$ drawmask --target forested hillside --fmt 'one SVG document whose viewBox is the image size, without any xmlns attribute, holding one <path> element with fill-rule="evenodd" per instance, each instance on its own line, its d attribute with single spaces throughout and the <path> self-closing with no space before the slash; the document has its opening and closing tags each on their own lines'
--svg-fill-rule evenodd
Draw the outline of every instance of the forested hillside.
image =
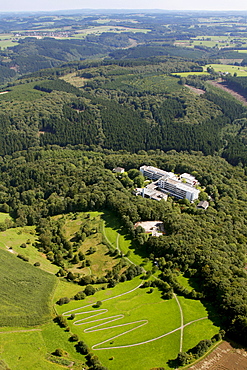
<svg viewBox="0 0 247 370">
<path fill-rule="evenodd" d="M 170 71 L 194 70 L 200 66 L 182 59 L 166 58 L 151 60 L 141 61 L 128 60 L 124 64 L 120 62 L 78 62 L 53 70 L 45 70 L 28 78 L 10 84 L 6 93 L 0 96 L 1 120 L 1 142 L 0 153 L 4 155 L 33 146 L 52 144 L 63 146 L 80 144 L 87 146 L 134 152 L 153 149 L 169 150 L 174 149 L 178 151 L 192 150 L 201 151 L 205 154 L 212 154 L 220 152 L 234 164 L 241 162 L 245 165 L 246 161 L 244 151 L 236 155 L 230 153 L 233 138 L 228 135 L 230 125 L 237 120 L 244 119 L 247 109 L 231 97 L 220 94 L 201 78 L 200 82 L 206 93 L 200 96 L 193 94 L 179 77 L 171 75 Z M 195 80 L 187 78 L 187 82 L 195 86 Z M 235 141 L 240 139 L 240 132 L 235 132 Z M 69 79 L 70 74 L 75 77 Z"/>
<path fill-rule="evenodd" d="M 129 233 L 135 236 L 141 252 L 143 248 L 156 257 L 164 257 L 167 264 L 160 279 L 170 283 L 170 271 L 176 269 L 183 271 L 188 277 L 192 277 L 197 289 L 207 301 L 214 305 L 222 327 L 226 330 L 229 336 L 246 343 L 246 281 L 245 262 L 247 233 L 246 216 L 246 176 L 241 168 L 232 166 L 219 157 L 205 156 L 198 154 L 192 155 L 173 152 L 166 154 L 152 151 L 144 154 L 121 154 L 117 152 L 86 152 L 79 149 L 59 149 L 55 146 L 48 149 L 30 149 L 1 159 L 1 211 L 8 211 L 16 220 L 16 225 L 44 225 L 46 217 L 58 214 L 81 211 L 108 209 L 116 213 Z M 189 172 L 195 174 L 200 183 L 207 188 L 203 196 L 212 196 L 210 206 L 206 212 L 197 209 L 195 205 L 182 201 L 178 203 L 172 200 L 159 202 L 132 195 L 131 188 L 138 180 L 133 177 L 133 170 L 144 164 L 154 165 L 176 173 Z M 157 238 L 151 236 L 146 242 L 140 234 L 134 234 L 133 223 L 142 220 L 157 220 L 163 220 L 167 235 Z M 46 237 L 42 237 L 41 250 L 47 253 L 51 251 L 56 264 L 61 266 L 62 260 L 67 256 L 69 245 L 56 244 L 46 231 Z M 133 180 L 126 175 L 120 180 L 110 170 L 117 165 L 123 166 L 129 173 Z M 2 230 L 10 226 L 1 223 Z"/>
</svg>

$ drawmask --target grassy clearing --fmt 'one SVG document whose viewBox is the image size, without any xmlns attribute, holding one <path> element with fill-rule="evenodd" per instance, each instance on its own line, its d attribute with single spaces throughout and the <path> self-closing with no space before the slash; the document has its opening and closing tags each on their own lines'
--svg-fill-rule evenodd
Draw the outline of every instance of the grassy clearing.
<svg viewBox="0 0 247 370">
<path fill-rule="evenodd" d="M 233 50 L 240 53 L 247 53 L 247 49 L 245 50 L 241 50 L 243 49 L 239 50 Z"/>
<path fill-rule="evenodd" d="M 204 72 L 181 72 L 173 73 L 171 74 L 176 75 L 182 77 L 186 77 L 192 75 L 196 75 L 200 76 L 202 75 L 206 75 L 210 74 L 206 71 Z"/>
<path fill-rule="evenodd" d="M 28 101 L 26 102 L 33 101 L 39 99 L 46 94 L 46 93 L 33 89 L 33 87 L 38 83 L 34 82 L 30 82 L 32 83 L 27 83 L 19 85 L 14 86 L 9 89 L 10 90 L 8 94 L 6 94 L 0 95 L 0 101 L 2 100 L 13 101 L 11 100 L 20 101 Z"/>
<path fill-rule="evenodd" d="M 203 67 L 205 71 L 206 71 L 208 67 L 211 67 L 216 71 L 214 72 L 230 73 L 232 74 L 237 73 L 237 76 L 247 76 L 247 69 L 246 67 L 220 64 L 209 64 Z"/>
<path fill-rule="evenodd" d="M 189 291 L 192 291 L 193 289 L 194 288 L 190 285 L 189 278 L 185 278 L 183 275 L 179 275 L 178 277 L 177 275 L 177 280 L 179 284 L 180 284 Z"/>
<path fill-rule="evenodd" d="M 139 76 L 131 74 L 127 75 L 115 76 L 113 81 L 106 83 L 106 88 L 112 89 L 123 88 L 129 91 L 135 90 L 140 91 L 151 91 L 157 93 L 170 93 L 180 91 L 183 87 L 178 83 L 179 79 L 178 78 L 165 75 L 147 75 L 140 78 Z"/>
<path fill-rule="evenodd" d="M 86 79 L 81 77 L 77 76 L 77 72 L 72 72 L 74 73 L 70 73 L 60 78 L 67 82 L 78 88 L 83 87 L 85 83 Z"/>
<path fill-rule="evenodd" d="M 12 217 L 7 213 L 0 212 L 0 223 L 2 223 L 6 220 L 12 220 Z"/>
<path fill-rule="evenodd" d="M 45 255 L 39 252 L 32 244 L 37 240 L 37 237 L 34 226 L 26 226 L 24 227 L 20 227 L 8 229 L 6 231 L 0 232 L 0 241 L 1 239 L 0 248 L 6 250 L 7 248 L 11 248 L 14 254 L 21 254 L 29 258 L 29 263 L 33 264 L 39 261 L 40 265 L 40 268 L 48 272 L 55 274 L 59 268 L 46 259 Z M 22 249 L 21 244 L 25 243 L 27 247 Z M 30 241 L 30 243 L 26 242 Z"/>
<path fill-rule="evenodd" d="M 96 277 L 101 277 L 105 274 L 107 270 L 111 270 L 113 266 L 118 263 L 118 259 L 112 258 L 109 254 L 109 250 L 107 246 L 102 243 L 102 234 L 100 233 L 102 221 L 101 217 L 102 213 L 98 212 L 88 212 L 86 213 L 79 213 L 65 218 L 64 231 L 65 235 L 68 239 L 72 241 L 78 231 L 85 225 L 90 226 L 91 229 L 94 230 L 93 234 L 87 236 L 85 240 L 81 244 L 79 250 L 85 255 L 85 259 L 90 261 L 91 265 L 88 267 L 81 268 L 81 261 L 77 264 L 68 266 L 70 271 L 78 273 L 84 275 L 93 275 Z M 91 247 L 95 248 L 96 251 L 93 253 L 88 253 Z"/>
<path fill-rule="evenodd" d="M 51 297 L 56 281 L 55 277 L 21 260 L 7 251 L 0 250 L 0 256 L 1 260 L 0 269 L 1 293 L 2 298 L 0 308 L 0 326 L 31 326 L 43 323 L 50 319 L 51 307 Z"/>
<path fill-rule="evenodd" d="M 27 333 L 15 333 L 1 334 L 0 337 L 1 357 L 12 370 L 36 369 L 43 370 L 47 370 L 60 369 L 60 366 L 45 361 L 46 351 L 46 347 L 43 340 L 41 332 L 31 332 Z"/>
<path fill-rule="evenodd" d="M 196 345 L 202 340 L 207 339 L 211 339 L 219 330 L 219 328 L 215 327 L 210 320 L 204 320 L 193 323 L 185 328 L 184 329 L 184 337 L 183 348 L 182 350 L 186 352 L 187 351 L 192 348 Z"/>
<path fill-rule="evenodd" d="M 105 212 L 102 218 L 104 221 L 104 227 L 103 229 L 105 233 L 107 240 L 111 243 L 114 248 L 119 248 L 122 253 L 125 254 L 129 253 L 129 260 L 135 264 L 139 265 L 144 263 L 144 257 L 148 257 L 143 250 L 137 248 L 137 247 L 129 235 L 124 232 L 126 231 L 122 229 L 121 225 L 115 215 L 109 212 Z M 146 263 L 148 264 L 144 264 L 144 268 L 147 270 L 151 270 L 152 266 L 151 262 Z"/>
<path fill-rule="evenodd" d="M 64 280 L 59 280 L 58 284 L 57 284 L 55 292 L 53 298 L 54 304 L 59 298 L 64 297 L 68 297 L 70 298 L 75 297 L 73 296 L 84 288 L 78 285 L 79 284 L 74 284 L 70 282 L 68 282 Z M 57 306 L 55 306 L 56 308 L 57 310 Z"/>
</svg>

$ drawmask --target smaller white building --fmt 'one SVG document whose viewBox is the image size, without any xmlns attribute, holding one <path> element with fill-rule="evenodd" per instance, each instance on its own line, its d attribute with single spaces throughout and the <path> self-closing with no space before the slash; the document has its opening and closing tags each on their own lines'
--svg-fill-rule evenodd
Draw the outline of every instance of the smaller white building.
<svg viewBox="0 0 247 370">
<path fill-rule="evenodd" d="M 124 173 L 125 171 L 125 169 L 120 167 L 115 167 L 117 168 L 113 168 L 113 172 L 118 173 Z"/>
<path fill-rule="evenodd" d="M 180 180 L 183 180 L 188 184 L 192 186 L 194 186 L 198 184 L 198 182 L 196 178 L 190 174 L 186 173 L 184 173 L 180 175 Z"/>
</svg>

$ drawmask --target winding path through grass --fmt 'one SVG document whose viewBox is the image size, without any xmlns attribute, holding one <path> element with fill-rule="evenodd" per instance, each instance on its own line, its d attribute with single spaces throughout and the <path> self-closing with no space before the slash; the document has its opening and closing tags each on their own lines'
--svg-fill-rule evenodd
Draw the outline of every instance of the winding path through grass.
<svg viewBox="0 0 247 370">
<path fill-rule="evenodd" d="M 110 311 L 108 309 L 104 309 L 84 311 L 84 309 L 88 307 L 92 307 L 92 304 L 90 304 L 71 310 L 64 312 L 62 316 L 69 316 L 72 314 L 79 315 L 88 314 L 92 314 L 85 318 L 76 321 L 72 324 L 77 326 L 92 323 L 99 323 L 83 330 L 85 334 L 86 333 L 95 332 L 105 330 L 113 329 L 119 327 L 123 327 L 134 324 L 137 324 L 137 326 L 112 337 L 104 341 L 94 344 L 92 347 L 93 350 L 101 350 L 112 349 L 127 348 L 141 345 L 149 343 L 155 341 L 175 332 L 181 329 L 180 344 L 180 352 L 182 351 L 183 339 L 183 328 L 195 322 L 206 319 L 209 317 L 204 317 L 191 321 L 184 325 L 183 313 L 182 308 L 175 294 L 174 295 L 180 311 L 180 315 L 181 321 L 180 326 L 169 332 L 163 334 L 154 338 L 144 341 L 132 344 L 119 346 L 115 346 L 96 348 L 103 344 L 111 341 L 119 337 L 127 334 L 149 323 L 149 321 L 145 319 L 143 320 L 133 321 L 128 323 L 110 326 L 111 327 L 102 328 L 102 326 L 120 320 L 126 316 L 122 314 L 107 317 L 103 319 L 99 319 L 91 320 L 90 319 L 104 314 Z M 132 292 L 136 290 L 142 286 L 142 283 L 136 287 L 128 291 L 118 295 L 102 300 L 102 302 L 117 298 L 123 296 Z M 100 323 L 101 321 L 104 323 Z M 76 311 L 81 310 L 78 312 Z"/>
<path fill-rule="evenodd" d="M 182 352 L 183 342 L 184 328 L 189 325 L 202 320 L 208 319 L 208 317 L 204 317 L 191 321 L 184 325 L 184 320 L 183 311 L 180 303 L 175 293 L 173 295 L 177 303 L 180 313 L 180 326 L 168 332 L 161 335 L 148 340 L 132 344 L 119 346 L 115 346 L 96 348 L 119 337 L 127 334 L 142 327 L 150 322 L 146 319 L 134 321 L 128 323 L 110 326 L 103 328 L 102 326 L 106 325 L 113 322 L 123 319 L 125 316 L 122 314 L 111 316 L 104 318 L 98 318 L 91 320 L 90 319 L 104 314 L 110 311 L 107 309 L 103 309 L 84 311 L 84 309 L 88 307 L 92 307 L 92 303 L 75 309 L 64 312 L 62 316 L 69 316 L 72 314 L 78 315 L 91 314 L 85 318 L 78 320 L 74 321 L 73 325 L 79 326 L 84 324 L 99 323 L 83 330 L 84 333 L 88 333 L 95 332 L 117 328 L 121 327 L 125 327 L 129 325 L 138 324 L 133 328 L 132 328 L 101 342 L 94 344 L 92 347 L 93 350 L 101 350 L 112 349 L 127 348 L 141 345 L 149 343 L 160 339 L 171 334 L 180 330 L 180 339 L 179 352 Z M 136 290 L 144 284 L 142 283 L 130 290 L 121 294 L 102 300 L 102 302 L 108 301 L 123 296 L 132 292 Z M 114 245 L 111 243 L 106 234 L 104 220 L 102 230 L 103 234 L 107 242 L 115 249 Z M 117 233 L 116 242 L 116 249 L 121 253 L 119 242 L 120 235 L 121 234 Z M 128 257 L 124 257 L 132 264 L 134 264 Z M 155 279 L 157 278 L 153 276 Z"/>
</svg>

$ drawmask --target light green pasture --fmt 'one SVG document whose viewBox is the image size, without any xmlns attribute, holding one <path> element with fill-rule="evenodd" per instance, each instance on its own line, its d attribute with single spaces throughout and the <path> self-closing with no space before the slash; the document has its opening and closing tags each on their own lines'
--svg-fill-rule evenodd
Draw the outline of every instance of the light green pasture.
<svg viewBox="0 0 247 370">
<path fill-rule="evenodd" d="M 181 318 L 179 308 L 175 298 L 168 300 L 163 300 L 157 288 L 150 294 L 149 288 L 139 288 L 126 294 L 118 296 L 138 286 L 140 280 L 136 277 L 134 280 L 118 284 L 115 288 L 100 291 L 80 302 L 73 301 L 57 309 L 60 314 L 72 310 L 76 315 L 75 319 L 67 321 L 73 333 L 75 333 L 91 347 L 97 344 L 102 343 L 93 350 L 99 357 L 103 364 L 112 370 L 126 368 L 133 370 L 141 369 L 148 370 L 156 365 L 165 367 L 168 360 L 175 358 L 179 351 L 180 339 L 180 330 L 158 339 L 157 338 L 181 326 Z M 196 345 L 201 339 L 210 338 L 219 330 L 210 320 L 206 319 L 189 325 L 195 327 L 196 335 L 190 334 L 193 340 L 184 336 L 184 343 L 185 349 L 192 344 Z M 179 296 L 180 303 L 184 312 L 184 324 L 208 315 L 200 301 L 186 299 Z M 83 331 L 100 324 L 100 330 L 86 333 Z M 124 315 L 115 321 L 106 322 L 118 315 Z M 73 322 L 84 319 L 82 325 L 74 325 Z M 140 319 L 148 323 L 138 328 Z M 95 302 L 102 301 L 100 308 L 94 307 Z M 125 335 L 124 332 L 136 328 Z M 112 347 L 125 346 L 124 348 L 114 348 Z M 107 301 L 103 299 L 114 297 Z M 100 311 L 97 310 L 102 310 L 100 315 L 96 316 Z M 114 360 L 109 359 L 114 356 Z M 128 324 L 123 326 L 120 324 Z"/>
<path fill-rule="evenodd" d="M 58 266 L 51 264 L 42 253 L 38 251 L 39 250 L 32 245 L 37 239 L 35 230 L 35 226 L 26 226 L 24 227 L 20 227 L 8 229 L 5 231 L 0 232 L 0 248 L 6 250 L 11 247 L 14 254 L 21 254 L 29 258 L 29 262 L 33 265 L 36 261 L 40 263 L 40 268 L 51 273 L 55 273 L 59 270 Z M 26 248 L 22 248 L 21 246 L 24 242 L 27 246 Z M 30 240 L 31 244 L 26 244 L 28 240 Z"/>
<path fill-rule="evenodd" d="M 205 66 L 204 65 L 204 70 L 206 71 L 208 67 L 212 67 L 215 71 L 216 72 L 220 72 L 225 73 L 227 72 L 233 74 L 236 72 L 237 74 L 237 76 L 247 76 L 247 69 L 246 67 L 229 65 L 219 64 L 209 64 Z"/>
</svg>

